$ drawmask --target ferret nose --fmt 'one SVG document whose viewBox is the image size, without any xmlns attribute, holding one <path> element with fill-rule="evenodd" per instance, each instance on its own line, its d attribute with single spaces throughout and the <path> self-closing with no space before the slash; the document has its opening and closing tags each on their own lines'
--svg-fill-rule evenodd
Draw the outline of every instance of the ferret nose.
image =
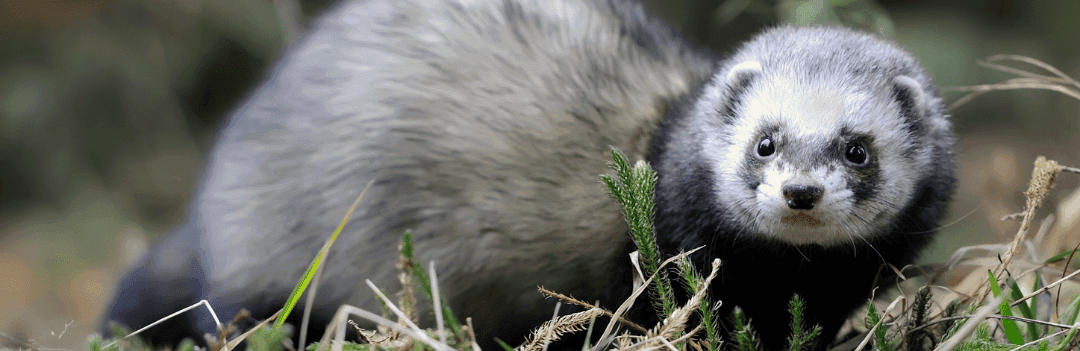
<svg viewBox="0 0 1080 351">
<path fill-rule="evenodd" d="M 801 184 L 791 184 L 783 186 L 782 191 L 783 195 L 787 202 L 788 208 L 799 210 L 811 210 L 817 202 L 822 198 L 823 190 L 820 186 L 816 186 Z"/>
</svg>

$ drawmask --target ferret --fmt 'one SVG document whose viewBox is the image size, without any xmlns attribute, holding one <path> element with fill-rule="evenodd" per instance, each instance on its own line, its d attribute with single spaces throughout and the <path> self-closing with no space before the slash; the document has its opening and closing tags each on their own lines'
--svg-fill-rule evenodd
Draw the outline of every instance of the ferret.
<svg viewBox="0 0 1080 351">
<path fill-rule="evenodd" d="M 672 253 L 707 245 L 697 259 L 700 272 L 713 257 L 722 259 L 721 271 L 711 287 L 713 296 L 723 304 L 718 314 L 726 316 L 736 304 L 745 311 L 769 351 L 785 347 L 790 321 L 787 302 L 797 293 L 806 301 L 807 325 L 820 324 L 825 347 L 854 308 L 865 305 L 873 289 L 894 284 L 895 276 L 885 263 L 902 269 L 931 241 L 938 220 L 946 208 L 954 183 L 954 139 L 950 119 L 930 76 L 912 55 L 886 39 L 838 27 L 788 27 L 771 28 L 751 39 L 723 61 L 707 83 L 667 114 L 655 139 L 649 160 L 658 173 L 655 203 L 656 230 L 661 251 Z"/>
<path fill-rule="evenodd" d="M 953 136 L 949 119 L 930 77 L 913 56 L 887 39 L 843 28 L 784 26 L 767 30 L 725 57 L 700 49 L 630 0 L 371 0 L 340 2 L 319 18 L 305 38 L 289 50 L 256 91 L 228 117 L 213 145 L 184 223 L 157 244 L 122 281 L 104 319 L 139 328 L 204 298 L 226 319 L 242 308 L 263 319 L 279 309 L 319 249 L 368 182 L 374 184 L 328 256 L 313 308 L 312 331 L 317 336 L 341 303 L 379 311 L 375 295 L 362 283 L 367 278 L 386 291 L 397 291 L 397 247 L 404 231 L 412 230 L 419 262 L 435 261 L 441 291 L 458 318 L 471 317 L 482 345 L 491 350 L 495 336 L 512 344 L 552 315 L 553 302 L 537 292 L 538 285 L 614 309 L 630 291 L 628 226 L 600 183 L 613 146 L 634 159 L 647 159 L 658 173 L 655 217 L 659 247 L 667 255 L 706 245 L 694 258 L 702 272 L 713 258 L 722 259 L 722 270 L 710 290 L 725 316 L 733 306 L 742 306 L 770 349 L 780 348 L 787 335 L 787 303 L 795 292 L 807 301 L 810 322 L 822 325 L 827 344 L 850 311 L 866 302 L 872 289 L 893 277 L 883 264 L 907 265 L 930 240 L 953 185 Z M 158 345 L 215 331 L 208 313 L 197 310 L 142 334 Z M 427 310 L 420 321 L 430 326 L 434 316 Z"/>
</svg>

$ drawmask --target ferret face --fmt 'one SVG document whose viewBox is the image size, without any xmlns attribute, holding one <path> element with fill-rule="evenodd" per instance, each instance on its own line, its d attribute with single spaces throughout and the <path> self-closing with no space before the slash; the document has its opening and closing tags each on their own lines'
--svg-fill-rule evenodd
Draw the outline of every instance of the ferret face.
<svg viewBox="0 0 1080 351">
<path fill-rule="evenodd" d="M 711 161 L 717 204 L 734 222 L 743 224 L 749 232 L 796 244 L 834 245 L 857 241 L 882 232 L 910 200 L 926 160 L 914 133 L 921 121 L 920 111 L 922 91 L 909 77 L 893 77 L 879 81 L 854 81 L 839 75 L 804 75 L 796 70 L 788 69 L 772 72 L 754 62 L 734 66 L 712 93 L 732 99 L 714 107 L 715 114 L 700 114 L 699 127 L 705 140 L 702 152 Z"/>
</svg>

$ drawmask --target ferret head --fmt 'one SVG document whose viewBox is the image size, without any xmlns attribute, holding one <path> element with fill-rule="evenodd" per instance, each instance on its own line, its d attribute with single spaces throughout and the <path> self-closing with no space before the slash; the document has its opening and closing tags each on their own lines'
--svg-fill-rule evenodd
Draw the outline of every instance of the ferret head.
<svg viewBox="0 0 1080 351">
<path fill-rule="evenodd" d="M 911 55 L 889 42 L 861 33 L 836 28 L 778 28 L 760 35 L 741 48 L 703 91 L 692 124 L 702 142 L 701 152 L 712 170 L 714 199 L 732 223 L 741 223 L 748 232 L 795 244 L 836 245 L 883 233 L 911 200 L 929 173 L 942 172 L 934 162 L 935 154 L 951 148 L 951 126 L 928 75 Z"/>
</svg>

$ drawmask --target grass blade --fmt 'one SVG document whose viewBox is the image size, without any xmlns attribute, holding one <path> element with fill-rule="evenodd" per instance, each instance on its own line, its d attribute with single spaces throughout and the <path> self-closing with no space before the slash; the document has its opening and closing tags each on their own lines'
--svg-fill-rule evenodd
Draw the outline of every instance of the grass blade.
<svg viewBox="0 0 1080 351">
<path fill-rule="evenodd" d="M 354 202 L 329 239 L 320 250 L 303 276 L 298 284 L 290 295 L 282 309 L 281 315 L 275 322 L 273 328 L 276 330 L 280 328 L 314 277 L 316 271 L 321 265 L 330 248 L 357 207 L 375 181 L 373 178 L 365 187 L 361 193 Z"/>
<path fill-rule="evenodd" d="M 999 320 L 1003 330 L 1009 342 L 1018 345 L 1024 344 L 1024 339 L 1017 326 L 1015 321 L 1006 319 Z M 988 271 L 989 276 L 989 280 L 994 297 L 999 297 L 1002 292 L 996 278 L 991 271 Z M 1009 307 L 1009 299 L 1003 299 L 999 305 L 1000 314 L 1003 316 L 1012 316 L 1011 310 Z"/>
</svg>

